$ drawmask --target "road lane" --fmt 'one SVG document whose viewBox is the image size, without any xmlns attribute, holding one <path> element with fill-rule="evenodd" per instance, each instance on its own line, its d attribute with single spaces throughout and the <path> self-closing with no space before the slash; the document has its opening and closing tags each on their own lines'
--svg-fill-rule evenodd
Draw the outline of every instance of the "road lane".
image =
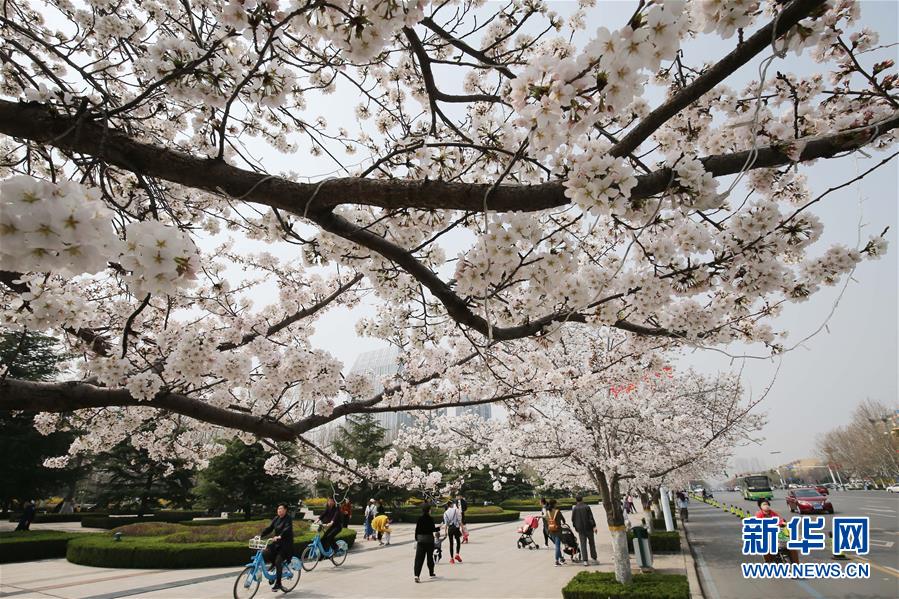
<svg viewBox="0 0 899 599">
<path fill-rule="evenodd" d="M 704 591 L 708 599 L 746 599 L 762 597 L 791 599 L 892 598 L 899 596 L 899 552 L 896 547 L 899 536 L 899 519 L 894 511 L 899 505 L 899 497 L 871 492 L 835 492 L 832 497 L 837 516 L 868 516 L 870 520 L 871 542 L 871 554 L 854 561 L 871 563 L 871 577 L 867 580 L 744 580 L 739 567 L 742 562 L 763 561 L 758 557 L 743 556 L 741 552 L 741 525 L 739 519 L 727 512 L 698 502 L 691 502 L 689 522 L 686 527 L 696 558 Z M 754 502 L 744 501 L 738 493 L 718 493 L 715 497 L 718 501 L 745 509 L 756 510 Z M 771 506 L 787 520 L 791 517 L 783 491 L 776 491 Z M 805 563 L 833 563 L 830 554 L 824 551 L 814 551 L 800 560 Z M 823 515 L 828 522 L 825 529 L 830 531 L 832 515 Z"/>
</svg>

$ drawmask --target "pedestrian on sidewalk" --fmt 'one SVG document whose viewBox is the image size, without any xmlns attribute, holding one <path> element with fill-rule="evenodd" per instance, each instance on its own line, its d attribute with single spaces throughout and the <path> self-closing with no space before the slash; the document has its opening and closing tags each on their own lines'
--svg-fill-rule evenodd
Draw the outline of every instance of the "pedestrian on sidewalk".
<svg viewBox="0 0 899 599">
<path fill-rule="evenodd" d="M 439 530 L 430 514 L 431 506 L 425 503 L 422 508 L 422 514 L 417 521 L 415 530 L 416 550 L 414 565 L 414 579 L 416 583 L 420 582 L 420 575 L 424 561 L 427 560 L 430 578 L 435 578 L 434 563 L 435 533 L 439 533 Z"/>
<path fill-rule="evenodd" d="M 340 511 L 342 519 L 343 528 L 347 528 L 349 525 L 353 507 L 351 502 L 349 498 L 345 498 L 340 506 Z"/>
<path fill-rule="evenodd" d="M 550 538 L 553 540 L 555 552 L 555 566 L 562 566 L 566 561 L 562 555 L 561 547 L 562 525 L 566 522 L 562 513 L 556 506 L 556 500 L 550 499 L 547 505 L 547 530 Z"/>
<path fill-rule="evenodd" d="M 365 540 L 373 540 L 375 536 L 374 530 L 372 526 L 372 521 L 377 513 L 377 507 L 375 499 L 371 498 L 364 511 L 364 536 Z"/>
<path fill-rule="evenodd" d="M 462 536 L 461 530 L 462 524 L 462 517 L 461 510 L 452 502 L 446 503 L 446 509 L 443 515 L 443 524 L 446 529 L 446 535 L 449 540 L 450 563 L 462 563 L 460 555 Z M 455 552 L 453 550 L 455 541 Z"/>
<path fill-rule="evenodd" d="M 460 529 L 462 537 L 463 542 L 466 543 L 468 542 L 468 533 L 466 525 L 465 516 L 467 510 L 468 504 L 461 493 L 457 495 L 456 504 L 460 511 L 461 515 Z"/>
<path fill-rule="evenodd" d="M 679 510 L 680 516 L 681 521 L 685 523 L 688 522 L 688 514 L 689 500 L 687 496 L 682 492 L 677 492 L 676 497 L 676 505 Z"/>
<path fill-rule="evenodd" d="M 541 513 L 542 529 L 544 540 L 544 547 L 548 547 L 549 542 L 548 521 L 548 507 L 547 501 L 545 497 L 541 497 L 540 501 L 541 507 Z"/>
<path fill-rule="evenodd" d="M 636 508 L 634 504 L 633 498 L 628 494 L 626 498 L 626 501 L 628 510 L 627 514 L 632 514 L 636 513 Z"/>
<path fill-rule="evenodd" d="M 576 496 L 576 503 L 572 508 L 572 524 L 579 537 L 581 559 L 581 563 L 585 566 L 589 565 L 589 560 L 587 554 L 587 547 L 589 542 L 590 556 L 598 565 L 597 553 L 595 542 L 595 535 L 597 531 L 596 523 L 590 507 L 584 503 L 582 496 Z"/>
</svg>

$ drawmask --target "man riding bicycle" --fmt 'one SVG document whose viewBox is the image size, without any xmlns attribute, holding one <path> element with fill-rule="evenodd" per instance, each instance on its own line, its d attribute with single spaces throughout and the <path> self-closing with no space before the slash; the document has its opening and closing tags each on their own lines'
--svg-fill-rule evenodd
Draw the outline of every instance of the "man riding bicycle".
<svg viewBox="0 0 899 599">
<path fill-rule="evenodd" d="M 276 580 L 272 591 L 283 591 L 282 584 L 282 566 L 285 560 L 289 561 L 292 557 L 294 552 L 294 536 L 292 519 L 288 512 L 288 505 L 282 502 L 277 505 L 277 515 L 261 533 L 262 538 L 271 533 L 276 534 L 262 555 L 267 563 L 273 563 L 276 570 Z"/>
<path fill-rule="evenodd" d="M 323 525 L 328 525 L 321 539 L 322 546 L 327 550 L 333 552 L 337 550 L 336 539 L 337 534 L 342 530 L 342 515 L 333 497 L 329 497 L 327 503 L 326 509 L 319 517 L 319 522 Z"/>
</svg>

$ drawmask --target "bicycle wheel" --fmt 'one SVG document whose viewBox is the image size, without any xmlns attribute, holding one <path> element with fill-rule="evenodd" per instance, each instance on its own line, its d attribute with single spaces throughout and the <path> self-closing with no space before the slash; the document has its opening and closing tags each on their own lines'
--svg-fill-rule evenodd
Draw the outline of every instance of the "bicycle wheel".
<svg viewBox="0 0 899 599">
<path fill-rule="evenodd" d="M 310 544 L 305 547 L 301 555 L 302 567 L 303 570 L 310 572 L 317 566 L 319 559 L 318 552 L 313 544 Z"/>
<path fill-rule="evenodd" d="M 338 540 L 336 543 L 336 549 L 333 553 L 331 558 L 330 558 L 334 566 L 338 566 L 342 565 L 345 561 L 347 556 L 348 551 L 348 547 L 346 542 L 342 540 Z"/>
<path fill-rule="evenodd" d="M 302 569 L 294 569 L 285 564 L 283 573 L 282 574 L 282 587 L 285 593 L 294 590 L 299 582 Z"/>
<path fill-rule="evenodd" d="M 257 592 L 260 584 L 260 577 L 256 573 L 256 569 L 252 566 L 247 566 L 238 576 L 233 589 L 233 595 L 234 599 L 252 599 Z"/>
</svg>

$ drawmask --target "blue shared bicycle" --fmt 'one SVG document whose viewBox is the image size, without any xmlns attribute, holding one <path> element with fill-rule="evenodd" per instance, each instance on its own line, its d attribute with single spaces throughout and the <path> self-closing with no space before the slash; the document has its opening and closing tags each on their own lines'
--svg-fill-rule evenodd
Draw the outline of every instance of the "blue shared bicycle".
<svg viewBox="0 0 899 599">
<path fill-rule="evenodd" d="M 233 595 L 234 599 L 252 599 L 257 592 L 263 576 L 270 584 L 276 580 L 276 573 L 273 565 L 267 566 L 263 558 L 263 552 L 272 539 L 264 540 L 257 536 L 250 540 L 249 548 L 257 550 L 251 562 L 242 570 L 234 584 Z M 295 556 L 289 561 L 284 562 L 282 576 L 282 587 L 285 593 L 293 590 L 298 585 L 302 569 L 299 558 Z"/>
<path fill-rule="evenodd" d="M 345 562 L 348 551 L 348 546 L 346 542 L 342 540 L 336 540 L 336 550 L 325 549 L 321 542 L 321 533 L 323 526 L 319 524 L 317 533 L 309 544 L 303 550 L 300 561 L 303 569 L 310 573 L 315 568 L 321 559 L 330 559 L 335 566 L 340 566 Z"/>
</svg>

